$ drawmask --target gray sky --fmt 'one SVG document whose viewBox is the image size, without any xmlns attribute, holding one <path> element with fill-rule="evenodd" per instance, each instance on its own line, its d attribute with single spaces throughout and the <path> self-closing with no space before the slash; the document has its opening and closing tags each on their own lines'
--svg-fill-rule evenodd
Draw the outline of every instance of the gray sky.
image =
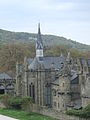
<svg viewBox="0 0 90 120">
<path fill-rule="evenodd" d="M 0 0 L 0 28 L 12 31 L 33 32 L 31 33 L 37 33 L 37 25 L 39 21 L 41 24 L 41 30 L 42 34 L 52 34 L 65 37 L 82 43 L 89 44 L 90 44 L 90 0 Z"/>
</svg>

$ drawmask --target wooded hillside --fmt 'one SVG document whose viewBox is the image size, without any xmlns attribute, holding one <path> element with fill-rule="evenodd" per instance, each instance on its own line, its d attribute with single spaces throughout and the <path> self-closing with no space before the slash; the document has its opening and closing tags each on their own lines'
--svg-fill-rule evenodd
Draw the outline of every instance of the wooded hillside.
<svg viewBox="0 0 90 120">
<path fill-rule="evenodd" d="M 19 42 L 28 43 L 35 43 L 35 42 L 37 38 L 37 34 L 32 33 L 18 32 L 12 32 L 0 29 L 0 43 L 4 44 L 10 42 L 10 43 L 12 42 L 16 42 L 14 43 L 18 42 L 19 44 Z M 82 44 L 78 42 L 70 40 L 71 39 L 66 39 L 66 38 L 53 35 L 42 35 L 43 42 L 45 46 L 49 46 L 64 45 L 68 47 L 66 48 L 71 48 L 69 49 L 73 48 L 83 51 L 81 50 L 85 50 L 90 51 L 90 46 L 88 45 Z"/>
<path fill-rule="evenodd" d="M 24 57 L 24 56 L 31 57 L 35 57 L 35 46 L 36 34 L 22 33 L 9 32 L 9 31 L 0 30 L 0 72 L 6 71 L 15 73 L 15 68 L 17 60 L 18 61 L 22 63 L 23 63 Z M 67 40 L 66 38 L 54 36 L 52 35 L 42 35 L 42 38 L 45 45 L 44 48 L 44 56 L 60 56 L 61 52 L 62 53 L 65 55 L 67 55 L 68 51 L 70 51 L 73 58 L 74 57 L 81 57 L 90 58 L 90 46 L 88 45 L 81 44 L 70 40 Z"/>
</svg>

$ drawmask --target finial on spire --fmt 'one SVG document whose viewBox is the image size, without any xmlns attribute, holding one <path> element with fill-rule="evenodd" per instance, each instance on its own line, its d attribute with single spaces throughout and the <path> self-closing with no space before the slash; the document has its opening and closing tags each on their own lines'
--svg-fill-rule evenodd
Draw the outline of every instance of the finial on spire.
<svg viewBox="0 0 90 120">
<path fill-rule="evenodd" d="M 38 23 L 38 33 L 40 33 L 40 23 Z"/>
<path fill-rule="evenodd" d="M 63 57 L 62 51 L 60 57 Z"/>
<path fill-rule="evenodd" d="M 38 28 L 40 28 L 40 21 L 38 24 Z"/>
</svg>

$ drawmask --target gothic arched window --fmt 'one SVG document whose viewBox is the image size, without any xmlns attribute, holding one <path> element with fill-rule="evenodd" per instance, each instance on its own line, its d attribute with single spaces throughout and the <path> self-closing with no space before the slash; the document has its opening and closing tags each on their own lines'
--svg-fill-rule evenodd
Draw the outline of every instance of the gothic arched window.
<svg viewBox="0 0 90 120">
<path fill-rule="evenodd" d="M 46 105 L 49 106 L 50 106 L 51 102 L 51 88 L 50 84 L 47 83 L 45 86 L 45 91 L 46 101 Z"/>
<path fill-rule="evenodd" d="M 32 82 L 29 86 L 29 89 L 30 97 L 32 97 L 35 102 L 35 87 L 33 83 Z"/>
</svg>

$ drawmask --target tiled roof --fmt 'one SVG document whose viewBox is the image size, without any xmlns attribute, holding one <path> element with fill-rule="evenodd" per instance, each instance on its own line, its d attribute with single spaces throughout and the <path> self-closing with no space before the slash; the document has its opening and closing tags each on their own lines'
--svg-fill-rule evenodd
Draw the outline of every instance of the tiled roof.
<svg viewBox="0 0 90 120">
<path fill-rule="evenodd" d="M 29 64 L 28 69 L 33 69 L 33 70 L 37 69 L 38 65 L 39 64 L 37 59 L 35 58 L 34 58 L 30 65 Z"/>
<path fill-rule="evenodd" d="M 9 79 L 9 80 L 13 78 L 11 77 L 6 73 L 4 72 L 0 74 L 0 80 L 5 80 Z"/>
<path fill-rule="evenodd" d="M 60 69 L 62 65 L 60 64 L 65 63 L 65 57 L 63 56 L 59 56 L 61 57 L 43 57 L 43 59 L 41 60 L 37 59 L 39 58 L 34 58 L 32 62 L 31 61 L 33 59 L 28 59 L 29 64 L 30 62 L 32 63 L 29 65 L 29 69 L 35 69 L 38 64 L 43 64 L 45 68 L 46 69 L 50 69 L 53 63 L 53 67 L 56 69 Z"/>
<path fill-rule="evenodd" d="M 71 77 L 69 77 L 70 82 L 73 83 L 78 83 L 78 80 L 77 82 L 78 79 L 76 79 L 78 76 L 74 70 L 72 70 L 71 73 Z M 52 84 L 57 85 L 59 85 L 59 79 L 56 79 L 56 80 L 52 82 Z"/>
</svg>

